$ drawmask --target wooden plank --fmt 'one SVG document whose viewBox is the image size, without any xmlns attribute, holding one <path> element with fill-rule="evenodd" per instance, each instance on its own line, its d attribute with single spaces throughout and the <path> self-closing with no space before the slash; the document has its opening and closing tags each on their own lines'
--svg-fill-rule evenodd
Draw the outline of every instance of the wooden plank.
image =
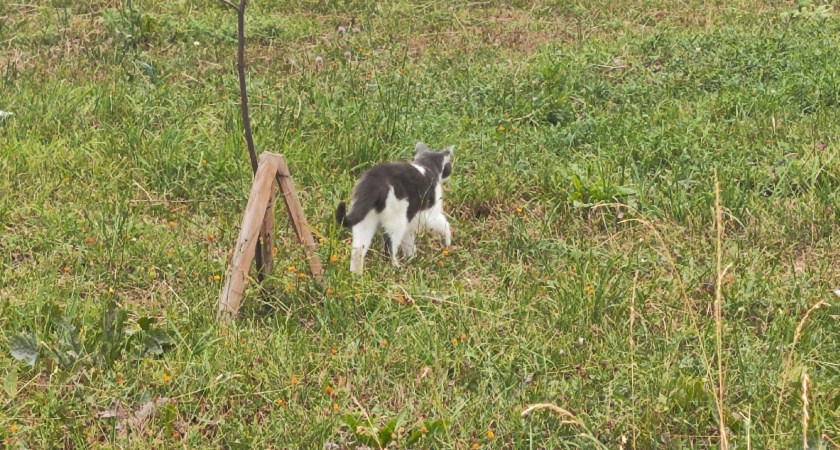
<svg viewBox="0 0 840 450">
<path fill-rule="evenodd" d="M 260 233 L 270 197 L 273 195 L 273 183 L 278 170 L 278 164 L 283 158 L 273 158 L 273 154 L 266 152 L 261 155 L 259 165 L 251 188 L 240 231 L 226 277 L 226 281 L 220 294 L 218 315 L 220 319 L 228 319 L 237 313 L 243 296 L 246 277 L 256 250 L 256 242 Z"/>
<path fill-rule="evenodd" d="M 291 178 L 289 169 L 282 155 L 278 155 L 278 170 L 276 176 L 284 202 L 294 230 L 300 243 L 304 246 L 304 250 L 309 262 L 310 268 L 312 275 L 319 283 L 323 285 L 323 268 L 320 260 L 315 252 L 317 247 L 306 219 L 303 209 Z"/>
</svg>

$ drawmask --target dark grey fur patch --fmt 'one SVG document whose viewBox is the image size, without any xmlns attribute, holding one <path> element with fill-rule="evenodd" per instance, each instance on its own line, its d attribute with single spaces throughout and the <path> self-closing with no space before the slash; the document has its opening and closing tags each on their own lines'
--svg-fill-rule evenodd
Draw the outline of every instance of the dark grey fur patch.
<svg viewBox="0 0 840 450">
<path fill-rule="evenodd" d="M 375 166 L 364 173 L 354 189 L 352 206 L 350 211 L 343 219 L 344 226 L 351 227 L 365 218 L 370 210 L 375 208 L 377 212 L 383 212 L 389 191 L 392 187 L 397 199 L 408 200 L 407 220 L 411 221 L 419 211 L 431 208 L 435 201 L 437 184 L 443 171 L 448 169 L 447 178 L 451 172 L 451 164 L 444 165 L 445 153 L 421 150 L 416 153 L 414 164 L 425 168 L 425 174 L 421 172 L 409 162 L 385 163 Z"/>
</svg>

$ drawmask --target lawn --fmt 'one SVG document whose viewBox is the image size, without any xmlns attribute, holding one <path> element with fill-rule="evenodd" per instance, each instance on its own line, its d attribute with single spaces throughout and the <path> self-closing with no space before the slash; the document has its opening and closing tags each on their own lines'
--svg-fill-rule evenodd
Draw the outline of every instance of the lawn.
<svg viewBox="0 0 840 450">
<path fill-rule="evenodd" d="M 576 2 L 554 0 L 466 1 L 253 0 L 246 10 L 248 92 L 256 149 L 285 155 L 326 268 L 326 287 L 314 283 L 287 219 L 278 207 L 275 270 L 265 281 L 263 295 L 251 281 L 238 319 L 227 325 L 216 321 L 216 306 L 252 179 L 239 110 L 235 12 L 217 0 L 22 0 L 0 3 L 0 111 L 0 152 L 0 441 L 5 448 L 441 448 L 559 448 L 690 449 L 723 448 L 719 429 L 724 422 L 730 448 L 833 448 L 840 448 L 840 252 L 840 19 L 830 3 L 752 0 Z M 375 241 L 362 278 L 349 274 L 349 233 L 335 228 L 333 213 L 363 171 L 378 162 L 409 159 L 418 140 L 438 149 L 454 144 L 453 177 L 445 192 L 445 208 L 454 230 L 451 248 L 423 235 L 417 256 L 395 269 Z M 523 410 L 539 402 L 554 405 L 524 415 Z"/>
</svg>

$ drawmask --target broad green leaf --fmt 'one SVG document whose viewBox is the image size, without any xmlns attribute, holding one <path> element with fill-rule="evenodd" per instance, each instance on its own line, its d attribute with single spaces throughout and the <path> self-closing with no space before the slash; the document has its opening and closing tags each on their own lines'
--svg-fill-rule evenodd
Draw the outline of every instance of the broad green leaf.
<svg viewBox="0 0 840 450">
<path fill-rule="evenodd" d="M 39 347 L 38 341 L 35 336 L 30 334 L 21 333 L 14 336 L 9 340 L 9 346 L 11 351 L 11 355 L 16 359 L 25 362 L 30 366 L 34 366 L 38 355 Z"/>
</svg>

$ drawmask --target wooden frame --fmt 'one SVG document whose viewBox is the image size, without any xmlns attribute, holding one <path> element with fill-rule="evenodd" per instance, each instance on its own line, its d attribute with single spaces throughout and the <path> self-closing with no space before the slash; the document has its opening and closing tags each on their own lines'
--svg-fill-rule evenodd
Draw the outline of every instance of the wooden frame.
<svg viewBox="0 0 840 450">
<path fill-rule="evenodd" d="M 233 252 L 231 262 L 226 273 L 226 280 L 221 291 L 218 306 L 219 319 L 226 320 L 237 314 L 243 297 L 246 279 L 251 263 L 258 251 L 262 257 L 262 266 L 258 268 L 260 279 L 273 269 L 274 207 L 275 203 L 274 190 L 275 180 L 279 186 L 292 226 L 300 243 L 304 246 L 304 250 L 309 262 L 311 274 L 319 283 L 323 283 L 323 267 L 315 252 L 316 246 L 284 158 L 281 154 L 265 152 L 260 155 L 258 166 L 250 192 L 241 227 Z"/>
</svg>

